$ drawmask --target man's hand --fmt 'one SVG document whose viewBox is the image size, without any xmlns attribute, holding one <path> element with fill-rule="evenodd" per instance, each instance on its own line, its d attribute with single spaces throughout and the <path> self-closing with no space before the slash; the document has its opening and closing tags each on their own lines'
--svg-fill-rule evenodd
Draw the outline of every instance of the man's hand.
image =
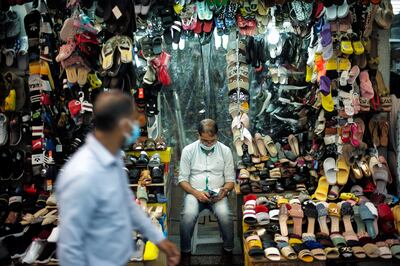
<svg viewBox="0 0 400 266">
<path fill-rule="evenodd" d="M 168 262 L 168 266 L 175 266 L 179 264 L 180 260 L 180 254 L 176 246 L 170 241 L 165 239 L 158 244 L 159 249 L 166 254 Z"/>
<path fill-rule="evenodd" d="M 210 200 L 214 203 L 215 203 L 221 200 L 225 197 L 227 196 L 228 192 L 228 190 L 224 188 L 221 188 L 217 197 L 214 197 Z"/>
<path fill-rule="evenodd" d="M 195 196 L 197 200 L 204 203 L 205 202 L 210 202 L 210 196 L 208 192 L 202 191 L 195 191 L 193 195 L 194 196 Z"/>
</svg>

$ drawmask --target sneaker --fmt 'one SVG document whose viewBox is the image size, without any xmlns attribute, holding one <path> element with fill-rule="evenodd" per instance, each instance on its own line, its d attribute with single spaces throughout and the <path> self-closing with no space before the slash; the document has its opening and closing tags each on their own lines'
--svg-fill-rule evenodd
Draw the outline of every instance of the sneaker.
<svg viewBox="0 0 400 266">
<path fill-rule="evenodd" d="M 160 155 L 157 153 L 155 153 L 151 158 L 148 164 L 149 167 L 160 167 L 160 163 L 161 163 L 160 159 Z"/>
<path fill-rule="evenodd" d="M 24 236 L 17 237 L 13 236 L 9 236 L 3 239 L 3 241 L 2 241 L 6 247 L 9 251 L 9 254 L 12 259 L 16 259 L 25 256 L 27 249 L 31 243 L 31 239 L 27 236 L 23 235 Z"/>
<path fill-rule="evenodd" d="M 26 254 L 22 260 L 22 263 L 33 264 L 39 257 L 45 248 L 47 242 L 43 240 L 41 240 L 35 239 L 28 248 L 26 252 Z"/>
<path fill-rule="evenodd" d="M 20 116 L 16 115 L 10 120 L 10 137 L 9 135 L 10 141 L 10 146 L 14 146 L 18 145 L 21 141 L 22 137 L 21 119 Z"/>
<path fill-rule="evenodd" d="M 10 179 L 11 175 L 13 171 L 12 166 L 12 155 L 10 150 L 8 149 L 1 149 L 0 152 L 0 165 L 2 166 L 1 168 L 0 177 L 2 180 L 6 180 Z"/>
<path fill-rule="evenodd" d="M 7 129 L 8 119 L 6 115 L 2 113 L 0 113 L 0 146 L 2 146 L 6 144 L 8 140 L 8 133 Z"/>
<path fill-rule="evenodd" d="M 145 164 L 147 165 L 149 161 L 149 159 L 148 155 L 145 151 L 141 151 L 140 155 L 137 162 L 139 163 L 137 164 Z"/>
<path fill-rule="evenodd" d="M 0 240 L 1 240 L 9 236 L 16 236 L 14 237 L 22 236 L 24 233 L 24 229 L 22 225 L 18 223 L 12 224 L 8 223 L 5 223 L 0 229 Z"/>
<path fill-rule="evenodd" d="M 52 257 L 56 251 L 56 243 L 47 243 L 45 246 L 45 247 L 38 258 L 36 259 L 36 263 L 43 264 L 49 263 Z"/>
</svg>

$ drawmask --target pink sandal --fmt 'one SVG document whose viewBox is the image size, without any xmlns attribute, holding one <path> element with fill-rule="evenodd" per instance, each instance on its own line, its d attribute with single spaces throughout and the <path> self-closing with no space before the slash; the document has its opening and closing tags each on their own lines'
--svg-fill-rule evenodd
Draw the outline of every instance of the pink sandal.
<svg viewBox="0 0 400 266">
<path fill-rule="evenodd" d="M 369 75 L 367 70 L 365 70 L 361 72 L 359 76 L 360 78 L 360 84 L 361 96 L 369 100 L 374 98 L 374 90 L 372 86 L 372 84 L 370 80 Z"/>
<path fill-rule="evenodd" d="M 60 62 L 68 58 L 74 51 L 76 47 L 76 45 L 74 41 L 70 39 L 69 38 L 68 42 L 60 47 L 60 51 L 56 58 L 56 61 L 59 62 Z"/>
</svg>

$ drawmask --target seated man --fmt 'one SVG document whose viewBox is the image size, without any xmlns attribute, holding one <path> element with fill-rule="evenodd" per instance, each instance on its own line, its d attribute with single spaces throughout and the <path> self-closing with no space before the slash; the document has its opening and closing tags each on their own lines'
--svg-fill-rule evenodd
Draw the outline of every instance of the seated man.
<svg viewBox="0 0 400 266">
<path fill-rule="evenodd" d="M 207 208 L 211 210 L 217 218 L 224 242 L 223 246 L 225 255 L 230 255 L 233 248 L 233 222 L 232 213 L 226 196 L 234 188 L 235 176 L 232 153 L 229 147 L 217 141 L 218 128 L 215 121 L 210 119 L 206 119 L 201 121 L 198 128 L 199 140 L 185 147 L 182 152 L 180 166 L 179 184 L 185 192 L 184 205 L 181 215 L 180 228 L 180 238 L 181 252 L 184 257 L 190 257 L 191 247 L 191 240 L 193 233 L 199 214 L 203 209 Z"/>
</svg>

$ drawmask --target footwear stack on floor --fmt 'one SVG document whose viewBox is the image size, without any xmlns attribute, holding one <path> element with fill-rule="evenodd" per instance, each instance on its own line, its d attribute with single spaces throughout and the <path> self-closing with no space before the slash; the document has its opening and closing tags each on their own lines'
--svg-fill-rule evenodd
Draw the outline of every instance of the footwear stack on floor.
<svg viewBox="0 0 400 266">
<path fill-rule="evenodd" d="M 55 196 L 42 194 L 37 201 L 29 205 L 25 202 L 18 202 L 10 198 L 10 204 L 9 206 L 10 212 L 0 233 L 2 254 L 1 261 L 4 265 L 8 265 L 11 261 L 32 264 L 36 263 L 43 264 L 51 262 L 57 262 L 56 251 L 56 244 L 58 237 L 58 227 L 57 229 L 58 216 Z"/>
<path fill-rule="evenodd" d="M 244 197 L 244 212 L 243 221 L 245 225 L 244 235 L 246 248 L 249 256 L 265 256 L 269 261 L 292 260 L 300 260 L 304 262 L 321 261 L 333 259 L 354 257 L 358 259 L 371 258 L 389 259 L 393 258 L 400 259 L 400 241 L 394 233 L 398 230 L 399 216 L 398 205 L 392 211 L 388 204 L 382 203 L 376 207 L 373 203 L 367 201 L 360 187 L 354 190 L 357 195 L 347 193 L 341 197 L 343 201 L 329 203 L 321 201 L 316 203 L 305 193 L 301 193 L 297 196 L 290 194 L 267 197 L 250 194 Z"/>
</svg>

